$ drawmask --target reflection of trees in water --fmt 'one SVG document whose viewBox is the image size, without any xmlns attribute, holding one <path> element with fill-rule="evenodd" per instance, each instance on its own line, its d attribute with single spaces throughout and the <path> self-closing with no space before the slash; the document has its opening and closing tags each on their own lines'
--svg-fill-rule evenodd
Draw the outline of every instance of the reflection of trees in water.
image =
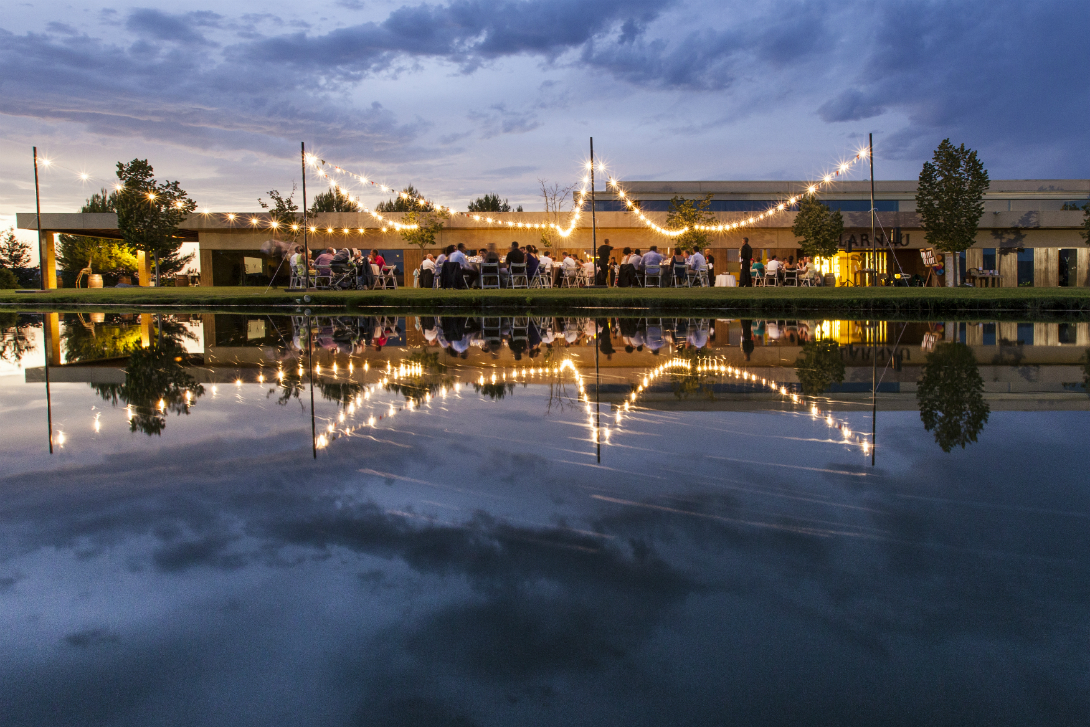
<svg viewBox="0 0 1090 727">
<path fill-rule="evenodd" d="M 162 346 L 155 344 L 146 348 L 136 347 L 130 352 L 124 384 L 91 384 L 92 388 L 105 400 L 115 405 L 120 401 L 131 407 L 130 431 L 141 431 L 149 435 L 160 434 L 165 427 L 167 413 L 188 414 L 191 406 L 205 391 L 181 364 L 185 351 L 173 342 L 166 342 Z"/>
<path fill-rule="evenodd" d="M 803 394 L 811 396 L 822 394 L 834 383 L 842 383 L 845 375 L 845 369 L 838 342 L 829 340 L 811 341 L 804 344 L 795 364 L 795 369 Z"/>
<path fill-rule="evenodd" d="M 29 317 L 13 313 L 0 313 L 0 359 L 16 364 L 20 362 L 22 357 L 34 351 L 35 347 L 27 335 L 31 327 L 41 327 L 41 320 L 36 321 Z"/>
<path fill-rule="evenodd" d="M 316 384 L 324 400 L 336 402 L 340 408 L 347 408 L 349 404 L 354 403 L 355 399 L 364 389 L 364 385 L 360 383 L 349 381 L 342 381 L 332 382 L 321 379 L 317 379 Z"/>
<path fill-rule="evenodd" d="M 72 363 L 126 357 L 140 343 L 142 334 L 140 323 L 117 320 L 101 323 L 96 323 L 86 320 L 82 314 L 67 318 L 62 335 L 67 363 Z M 151 332 L 153 337 L 163 345 L 181 346 L 182 341 L 198 339 L 185 323 L 170 315 L 157 315 L 155 329 Z"/>
<path fill-rule="evenodd" d="M 925 429 L 934 433 L 936 442 L 947 453 L 956 446 L 965 447 L 968 443 L 977 441 L 977 436 L 988 419 L 990 408 L 983 398 L 983 382 L 973 352 L 967 345 L 956 342 L 946 342 L 938 345 L 933 353 L 928 354 L 918 386 L 917 399 Z"/>
<path fill-rule="evenodd" d="M 475 382 L 473 384 L 475 392 L 482 394 L 493 400 L 503 399 L 508 395 L 513 395 L 515 384 L 508 382 L 487 382 L 483 384 Z"/>
<path fill-rule="evenodd" d="M 1090 349 L 1087 350 L 1084 357 L 1083 376 L 1084 388 L 1088 396 L 1090 396 Z"/>
<path fill-rule="evenodd" d="M 279 381 L 279 386 L 270 390 L 267 396 L 271 396 L 273 392 L 277 392 L 277 404 L 283 406 L 287 404 L 292 398 L 298 399 L 301 407 L 303 403 L 300 397 L 305 388 L 305 384 L 303 376 L 296 367 L 282 371 L 283 376 Z"/>
<path fill-rule="evenodd" d="M 440 359 L 439 352 L 430 352 L 422 350 L 415 350 L 407 357 L 406 361 L 411 364 L 418 364 L 426 373 L 435 374 L 442 374 L 447 371 L 447 367 Z"/>
<path fill-rule="evenodd" d="M 679 346 L 674 359 L 687 361 L 691 365 L 685 369 L 671 369 L 669 374 L 675 398 L 680 399 L 703 398 L 711 401 L 715 400 L 714 384 L 718 376 L 717 372 L 699 370 L 704 364 L 709 363 L 713 360 L 702 354 L 701 350 L 685 346 Z"/>
</svg>

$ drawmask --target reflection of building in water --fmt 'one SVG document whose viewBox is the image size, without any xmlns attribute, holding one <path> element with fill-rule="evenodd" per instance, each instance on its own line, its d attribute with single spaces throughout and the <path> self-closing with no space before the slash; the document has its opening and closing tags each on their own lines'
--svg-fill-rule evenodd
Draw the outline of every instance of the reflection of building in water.
<svg viewBox="0 0 1090 727">
<path fill-rule="evenodd" d="M 881 406 L 910 406 L 928 350 L 943 341 L 962 341 L 973 351 L 988 395 L 996 408 L 1086 408 L 1082 367 L 1090 341 L 1090 323 L 953 322 L 941 323 L 864 322 L 827 320 L 718 320 L 675 318 L 605 319 L 534 317 L 443 318 L 412 316 L 333 316 L 309 318 L 315 376 L 330 382 L 373 382 L 381 372 L 419 363 L 426 353 L 430 368 L 443 367 L 445 377 L 469 384 L 484 375 L 490 380 L 545 383 L 544 373 L 567 361 L 582 374 L 594 375 L 596 332 L 602 401 L 622 403 L 649 372 L 679 355 L 705 357 L 791 387 L 797 386 L 796 364 L 808 340 L 835 340 L 844 366 L 843 380 L 830 386 L 827 394 L 845 402 L 869 395 L 876 355 Z M 109 316 L 93 325 L 86 317 L 64 314 L 56 340 L 74 347 L 58 354 L 63 364 L 50 371 L 55 382 L 123 383 L 126 359 L 111 348 L 119 342 L 147 344 L 162 330 L 186 343 L 189 352 L 182 364 L 197 383 L 270 383 L 281 370 L 305 373 L 308 349 L 307 318 L 233 315 L 176 316 Z M 718 408 L 776 405 L 778 397 L 736 387 L 737 381 L 710 381 L 706 399 L 678 398 L 666 382 L 640 395 L 642 406 Z M 26 381 L 44 379 L 42 368 L 26 368 Z M 96 358 L 92 342 L 100 341 L 102 357 Z M 747 359 L 742 340 L 753 343 Z"/>
</svg>

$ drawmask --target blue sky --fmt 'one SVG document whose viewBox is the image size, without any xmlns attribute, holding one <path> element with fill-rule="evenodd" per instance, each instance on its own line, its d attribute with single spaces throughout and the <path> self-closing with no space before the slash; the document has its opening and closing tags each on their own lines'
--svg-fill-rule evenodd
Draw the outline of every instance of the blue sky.
<svg viewBox="0 0 1090 727">
<path fill-rule="evenodd" d="M 460 207 L 479 194 L 492 191 L 538 210 L 538 179 L 574 182 L 590 135 L 614 174 L 627 179 L 801 179 L 817 174 L 875 132 L 877 176 L 913 179 L 932 150 L 945 136 L 978 149 L 993 178 L 1090 177 L 1090 147 L 1087 142 L 1090 4 L 1076 1 L 869 1 L 533 0 L 420 4 L 378 0 L 327 2 L 180 2 L 170 4 L 12 3 L 0 21 L 0 221 L 10 225 L 14 211 L 33 210 L 32 144 L 68 168 L 107 180 L 117 160 L 148 157 L 160 176 L 180 180 L 200 204 L 215 210 L 251 210 L 269 188 L 288 189 L 298 178 L 299 141 L 336 162 L 396 186 L 411 182 L 435 199 Z M 96 186 L 55 168 L 43 174 L 43 209 L 75 210 Z"/>
</svg>

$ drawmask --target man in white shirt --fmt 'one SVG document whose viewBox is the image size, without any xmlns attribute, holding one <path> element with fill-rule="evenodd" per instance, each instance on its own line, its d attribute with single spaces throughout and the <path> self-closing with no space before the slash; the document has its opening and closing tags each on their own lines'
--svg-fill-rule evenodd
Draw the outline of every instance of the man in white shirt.
<svg viewBox="0 0 1090 727">
<path fill-rule="evenodd" d="M 780 269 L 782 268 L 782 262 L 774 254 L 769 260 L 766 266 L 766 274 L 769 273 L 775 274 L 778 278 Z"/>
<path fill-rule="evenodd" d="M 706 268 L 706 261 L 702 253 L 698 249 L 689 257 L 688 262 L 689 267 L 694 271 L 700 270 Z"/>
<path fill-rule="evenodd" d="M 424 259 L 421 264 L 421 270 L 429 270 L 434 273 L 436 268 L 436 264 L 432 254 L 428 253 Z"/>
<path fill-rule="evenodd" d="M 566 270 L 576 270 L 578 267 L 578 263 L 569 253 L 565 252 L 563 258 L 562 267 Z"/>
<path fill-rule="evenodd" d="M 633 265 L 636 270 L 642 269 L 641 268 L 643 257 L 640 250 L 636 249 L 627 259 L 627 263 Z"/>
<path fill-rule="evenodd" d="M 450 262 L 456 262 L 460 267 L 463 275 L 471 287 L 476 283 L 479 273 L 469 261 L 465 253 L 465 248 L 464 243 L 460 243 L 455 251 L 450 254 L 449 259 Z"/>
</svg>

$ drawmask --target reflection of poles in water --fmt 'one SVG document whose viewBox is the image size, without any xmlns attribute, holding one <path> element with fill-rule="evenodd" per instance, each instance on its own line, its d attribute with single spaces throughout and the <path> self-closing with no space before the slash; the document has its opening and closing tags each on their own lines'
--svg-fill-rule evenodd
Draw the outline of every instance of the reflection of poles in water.
<svg viewBox="0 0 1090 727">
<path fill-rule="evenodd" d="M 162 331 L 161 314 L 156 314 L 157 340 L 157 345 L 160 349 L 162 346 Z"/>
<path fill-rule="evenodd" d="M 601 319 L 595 319 L 595 369 L 596 377 L 595 381 L 596 403 L 596 431 L 597 461 L 600 465 L 601 459 L 601 432 L 600 409 L 600 382 L 599 359 L 601 324 Z"/>
<path fill-rule="evenodd" d="M 876 398 L 877 376 L 876 371 L 877 349 L 877 322 L 872 322 L 871 330 L 872 356 L 872 421 L 871 444 L 871 460 L 872 468 L 875 464 L 876 452 Z"/>
<path fill-rule="evenodd" d="M 49 364 L 50 354 L 52 347 L 49 316 L 54 314 L 43 314 L 43 331 L 45 342 L 44 348 L 45 374 L 45 385 L 47 397 L 48 448 L 50 454 L 54 454 L 53 443 L 53 434 L 51 416 L 51 400 Z"/>
<path fill-rule="evenodd" d="M 312 434 L 312 455 L 315 460 L 317 458 L 316 435 L 316 428 L 314 402 L 314 379 L 313 356 L 313 340 L 311 320 L 308 314 L 306 318 L 309 369 L 311 412 Z"/>
</svg>

